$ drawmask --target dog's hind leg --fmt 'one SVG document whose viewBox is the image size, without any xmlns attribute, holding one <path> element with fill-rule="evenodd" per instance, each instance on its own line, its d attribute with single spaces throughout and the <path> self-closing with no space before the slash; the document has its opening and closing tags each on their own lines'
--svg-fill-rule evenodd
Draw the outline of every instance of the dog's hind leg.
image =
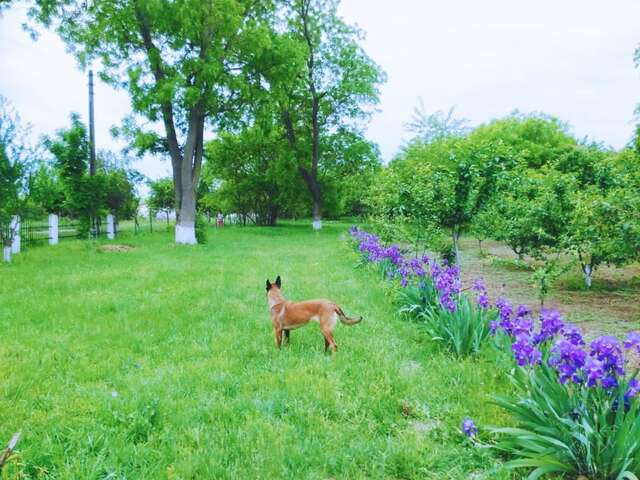
<svg viewBox="0 0 640 480">
<path fill-rule="evenodd" d="M 285 344 L 288 346 L 290 343 L 290 330 L 284 330 Z"/>
<path fill-rule="evenodd" d="M 325 352 L 327 345 L 331 347 L 333 353 L 337 353 L 337 344 L 336 344 L 332 334 L 331 330 L 327 328 L 321 330 L 325 338 Z"/>
</svg>

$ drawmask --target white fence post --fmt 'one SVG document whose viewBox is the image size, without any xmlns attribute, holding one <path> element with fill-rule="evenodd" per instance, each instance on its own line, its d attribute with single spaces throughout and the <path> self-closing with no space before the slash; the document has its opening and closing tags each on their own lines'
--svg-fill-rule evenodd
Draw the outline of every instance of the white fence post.
<svg viewBox="0 0 640 480">
<path fill-rule="evenodd" d="M 49 214 L 48 220 L 49 228 L 49 244 L 54 245 L 58 244 L 58 216 L 55 214 Z"/>
<path fill-rule="evenodd" d="M 112 241 L 115 237 L 114 222 L 114 217 L 112 214 L 108 214 L 107 217 L 107 238 Z"/>
<path fill-rule="evenodd" d="M 21 249 L 21 239 L 20 232 L 21 224 L 19 216 L 14 216 L 11 221 L 10 227 L 13 231 L 13 239 L 11 247 L 11 253 L 16 254 L 20 253 Z"/>
</svg>

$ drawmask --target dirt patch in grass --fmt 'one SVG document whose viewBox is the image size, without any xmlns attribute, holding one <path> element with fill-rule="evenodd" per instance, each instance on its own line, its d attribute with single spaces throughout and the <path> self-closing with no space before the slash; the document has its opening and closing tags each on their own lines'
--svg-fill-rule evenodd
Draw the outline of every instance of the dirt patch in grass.
<svg viewBox="0 0 640 480">
<path fill-rule="evenodd" d="M 545 301 L 545 307 L 559 308 L 569 322 L 580 324 L 589 337 L 607 333 L 621 334 L 628 331 L 640 329 L 640 265 L 634 264 L 624 268 L 601 267 L 595 273 L 591 290 L 585 288 L 579 267 L 575 265 L 556 282 L 549 297 Z M 517 256 L 506 246 L 498 242 L 483 242 L 484 255 L 481 253 L 476 240 L 469 238 L 464 238 L 461 243 L 461 272 L 464 285 L 471 285 L 476 278 L 483 277 L 492 300 L 503 295 L 516 305 L 522 303 L 538 308 L 540 304 L 532 278 L 532 269 L 526 266 L 536 263 L 527 257 L 524 264 L 518 261 Z"/>
<path fill-rule="evenodd" d="M 131 245 L 125 244 L 106 244 L 108 245 L 103 245 L 99 247 L 98 248 L 99 251 L 104 252 L 128 252 L 135 249 L 135 247 Z"/>
</svg>

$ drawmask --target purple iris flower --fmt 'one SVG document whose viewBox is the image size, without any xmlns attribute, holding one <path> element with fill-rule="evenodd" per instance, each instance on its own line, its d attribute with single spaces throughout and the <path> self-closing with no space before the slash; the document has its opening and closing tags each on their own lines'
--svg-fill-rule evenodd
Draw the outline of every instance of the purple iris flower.
<svg viewBox="0 0 640 480">
<path fill-rule="evenodd" d="M 563 331 L 564 338 L 574 345 L 579 346 L 586 344 L 583 339 L 582 332 L 579 328 L 573 325 L 566 325 Z"/>
<path fill-rule="evenodd" d="M 624 343 L 625 349 L 635 349 L 638 355 L 640 355 L 640 331 L 635 331 L 628 333 Z"/>
<path fill-rule="evenodd" d="M 590 355 L 594 357 L 602 363 L 604 371 L 613 375 L 624 375 L 624 359 L 618 338 L 611 336 L 602 336 L 590 343 L 591 351 Z"/>
<path fill-rule="evenodd" d="M 540 332 L 535 336 L 534 343 L 542 343 L 555 337 L 563 329 L 564 325 L 560 312 L 555 309 L 543 309 L 540 313 Z"/>
<path fill-rule="evenodd" d="M 515 359 L 519 366 L 536 365 L 540 363 L 542 358 L 542 354 L 533 344 L 528 337 L 523 336 L 516 339 L 516 341 L 512 345 L 512 349 Z"/>
<path fill-rule="evenodd" d="M 566 339 L 559 339 L 552 349 L 552 353 L 548 363 L 560 373 L 560 381 L 563 385 L 570 379 L 577 384 L 581 384 L 584 380 L 581 374 L 582 370 L 586 363 L 588 357 L 586 352 Z"/>
<path fill-rule="evenodd" d="M 461 430 L 466 436 L 470 438 L 474 437 L 478 433 L 478 429 L 474 421 L 470 418 L 465 418 L 462 423 L 461 426 Z"/>
</svg>

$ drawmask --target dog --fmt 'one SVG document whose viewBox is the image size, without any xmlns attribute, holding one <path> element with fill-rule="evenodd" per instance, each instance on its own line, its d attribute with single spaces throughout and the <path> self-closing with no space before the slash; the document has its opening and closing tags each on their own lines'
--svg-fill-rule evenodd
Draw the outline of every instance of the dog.
<svg viewBox="0 0 640 480">
<path fill-rule="evenodd" d="M 332 333 L 339 319 L 344 325 L 355 325 L 361 321 L 363 317 L 353 318 L 347 317 L 343 311 L 336 303 L 323 299 L 294 302 L 288 301 L 281 295 L 281 279 L 279 275 L 273 284 L 267 279 L 266 286 L 268 305 L 274 330 L 276 348 L 281 349 L 283 333 L 287 344 L 290 343 L 290 331 L 303 326 L 312 321 L 318 322 L 325 341 L 325 353 L 330 346 L 333 353 L 337 352 L 337 346 Z"/>
</svg>

